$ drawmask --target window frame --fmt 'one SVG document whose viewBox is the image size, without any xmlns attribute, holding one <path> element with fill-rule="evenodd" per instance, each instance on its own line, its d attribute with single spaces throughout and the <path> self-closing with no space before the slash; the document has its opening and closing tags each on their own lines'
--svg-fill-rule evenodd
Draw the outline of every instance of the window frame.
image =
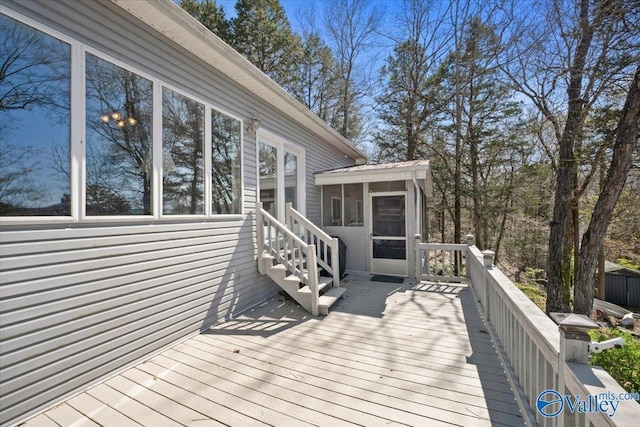
<svg viewBox="0 0 640 427">
<path fill-rule="evenodd" d="M 39 223 L 45 224 L 64 223 L 74 222 L 78 220 L 79 214 L 77 209 L 79 204 L 77 190 L 79 186 L 80 150 L 79 144 L 75 142 L 81 134 L 80 130 L 73 125 L 78 115 L 83 113 L 75 100 L 79 97 L 84 97 L 83 91 L 84 77 L 82 77 L 82 82 L 78 82 L 79 66 L 78 60 L 80 54 L 78 41 L 69 36 L 43 24 L 29 17 L 23 15 L 8 8 L 3 8 L 1 13 L 21 23 L 69 45 L 71 62 L 70 67 L 70 135 L 69 148 L 70 154 L 69 163 L 71 176 L 70 181 L 70 215 L 58 216 L 0 216 L 0 225 L 15 225 Z"/>
<path fill-rule="evenodd" d="M 207 177 L 211 178 L 211 172 L 207 173 L 211 166 L 210 159 L 208 169 L 207 164 L 211 151 L 210 143 L 211 127 L 211 118 L 207 108 L 208 103 L 198 97 L 192 96 L 189 93 L 164 82 L 160 82 L 160 104 L 156 107 L 154 98 L 154 111 L 159 110 L 159 124 L 154 120 L 154 129 L 157 125 L 160 136 L 158 142 L 156 142 L 154 131 L 154 167 L 158 162 L 158 172 L 159 176 L 157 184 L 158 188 L 158 197 L 159 209 L 158 213 L 159 219 L 166 220 L 178 219 L 176 220 L 196 219 L 200 220 L 209 218 L 207 211 L 208 201 L 212 197 L 207 191 Z M 165 88 L 180 95 L 203 105 L 204 122 L 203 147 L 203 166 L 204 170 L 203 177 L 203 214 L 165 214 L 163 204 L 164 197 L 163 186 L 163 166 L 162 162 L 164 150 L 163 131 L 163 115 L 162 92 Z M 156 156 L 155 148 L 158 144 L 160 153 Z"/>
<path fill-rule="evenodd" d="M 212 104 L 208 104 L 206 110 L 206 118 L 210 121 L 209 125 L 205 127 L 205 137 L 208 142 L 205 146 L 205 155 L 207 156 L 205 160 L 205 176 L 207 176 L 205 184 L 205 190 L 209 200 L 207 207 L 206 214 L 212 218 L 231 218 L 240 216 L 244 217 L 245 213 L 244 199 L 245 193 L 245 189 L 244 185 L 245 179 L 244 154 L 244 122 L 242 118 Z M 212 164 L 213 146 L 211 141 L 213 129 L 211 116 L 213 111 L 227 116 L 238 121 L 240 126 L 240 196 L 240 212 L 231 214 L 216 214 L 212 213 L 212 179 L 213 169 Z M 206 160 L 209 162 L 207 166 Z"/>
<path fill-rule="evenodd" d="M 22 14 L 7 8 L 2 8 L 3 14 L 69 45 L 71 57 L 70 70 L 70 203 L 70 216 L 0 216 L 0 225 L 46 224 L 67 223 L 145 223 L 157 221 L 180 222 L 191 220 L 201 221 L 238 219 L 246 217 L 245 202 L 245 148 L 244 119 L 229 112 L 215 103 L 195 95 L 117 58 Z M 135 74 L 152 82 L 152 166 L 153 170 L 151 178 L 152 196 L 152 215 L 87 215 L 86 210 L 86 73 L 86 57 L 88 53 L 98 58 Z M 204 122 L 205 126 L 203 154 L 204 158 L 204 213 L 192 215 L 165 215 L 162 211 L 162 91 L 165 87 L 204 106 Z M 240 213 L 226 214 L 212 214 L 212 140 L 212 125 L 211 114 L 213 110 L 238 121 L 240 128 Z"/>
<path fill-rule="evenodd" d="M 79 221 L 86 222 L 96 222 L 115 221 L 119 222 L 152 220 L 159 219 L 156 203 L 157 194 L 156 187 L 158 175 L 157 171 L 156 138 L 157 119 L 156 114 L 157 106 L 156 89 L 160 83 L 159 79 L 98 50 L 80 43 L 82 73 L 79 79 L 81 82 L 82 100 L 80 104 L 81 116 L 78 127 L 81 131 L 80 153 L 81 157 L 81 172 L 79 178 L 80 194 Z M 86 215 L 86 188 L 87 182 L 86 177 L 87 173 L 86 166 L 86 143 L 87 139 L 86 118 L 86 61 L 87 53 L 148 80 L 152 82 L 152 158 L 151 193 L 152 197 L 151 204 L 153 215 Z"/>
</svg>

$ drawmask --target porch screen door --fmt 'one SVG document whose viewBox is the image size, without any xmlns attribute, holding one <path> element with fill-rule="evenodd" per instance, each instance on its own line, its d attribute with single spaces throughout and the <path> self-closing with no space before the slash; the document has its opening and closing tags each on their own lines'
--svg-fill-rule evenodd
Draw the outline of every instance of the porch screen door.
<svg viewBox="0 0 640 427">
<path fill-rule="evenodd" d="M 408 272 L 407 253 L 406 208 L 406 192 L 396 193 L 379 193 L 371 195 L 371 269 L 371 273 L 407 276 Z"/>
</svg>

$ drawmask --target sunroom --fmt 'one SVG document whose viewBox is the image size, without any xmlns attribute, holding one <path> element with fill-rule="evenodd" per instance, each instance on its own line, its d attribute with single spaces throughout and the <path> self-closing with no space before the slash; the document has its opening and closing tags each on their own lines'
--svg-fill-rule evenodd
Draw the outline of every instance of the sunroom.
<svg viewBox="0 0 640 427">
<path fill-rule="evenodd" d="M 417 234 L 426 235 L 426 210 L 432 191 L 430 165 L 426 159 L 406 162 L 374 165 L 360 165 L 315 173 L 315 184 L 322 187 L 322 227 L 325 232 L 342 240 L 346 246 L 346 270 L 350 272 L 369 272 L 373 274 L 400 276 L 409 276 L 415 270 L 415 259 L 412 241 Z"/>
</svg>

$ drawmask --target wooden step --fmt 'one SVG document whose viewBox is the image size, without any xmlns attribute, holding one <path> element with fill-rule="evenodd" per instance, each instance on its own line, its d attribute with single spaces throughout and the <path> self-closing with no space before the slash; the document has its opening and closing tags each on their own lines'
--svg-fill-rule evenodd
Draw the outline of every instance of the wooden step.
<svg viewBox="0 0 640 427">
<path fill-rule="evenodd" d="M 269 268 L 273 265 L 274 257 L 271 255 L 266 251 L 262 251 L 260 258 L 258 261 L 258 269 L 261 274 L 268 274 L 268 268 Z"/>
<path fill-rule="evenodd" d="M 267 267 L 267 272 L 268 276 L 272 278 L 276 283 L 280 284 L 285 279 L 286 275 L 286 268 L 284 265 L 280 264 L 277 264 Z"/>
<path fill-rule="evenodd" d="M 323 295 L 319 299 L 319 313 L 322 315 L 328 315 L 330 307 L 338 300 L 343 296 L 347 289 L 343 287 L 332 287 Z"/>
<path fill-rule="evenodd" d="M 290 276 L 285 277 L 282 284 L 281 283 L 281 288 L 282 288 L 290 294 L 294 292 L 297 292 L 300 288 L 300 279 L 294 275 L 290 275 Z"/>
<path fill-rule="evenodd" d="M 331 285 L 333 281 L 333 278 L 331 277 L 320 276 L 318 282 L 319 286 L 319 290 L 320 292 L 329 285 Z"/>
<path fill-rule="evenodd" d="M 331 284 L 333 280 L 331 277 L 326 277 L 320 276 L 318 282 L 318 286 L 319 292 L 321 292 L 326 288 L 331 285 Z M 305 285 L 304 287 L 300 288 L 300 292 L 310 293 L 311 292 L 309 287 Z"/>
</svg>

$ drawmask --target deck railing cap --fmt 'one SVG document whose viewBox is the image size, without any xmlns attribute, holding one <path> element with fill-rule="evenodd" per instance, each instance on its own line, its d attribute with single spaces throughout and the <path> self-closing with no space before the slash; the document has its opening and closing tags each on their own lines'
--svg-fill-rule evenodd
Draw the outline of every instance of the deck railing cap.
<svg viewBox="0 0 640 427">
<path fill-rule="evenodd" d="M 490 250 L 484 250 L 483 252 L 482 250 L 484 265 L 486 267 L 492 267 L 495 255 L 495 252 L 494 252 Z"/>
<path fill-rule="evenodd" d="M 556 312 L 554 313 L 550 313 L 550 317 L 556 322 L 562 331 L 571 334 L 588 334 L 589 330 L 599 328 L 598 324 L 585 315 L 573 313 L 560 313 Z"/>
</svg>

